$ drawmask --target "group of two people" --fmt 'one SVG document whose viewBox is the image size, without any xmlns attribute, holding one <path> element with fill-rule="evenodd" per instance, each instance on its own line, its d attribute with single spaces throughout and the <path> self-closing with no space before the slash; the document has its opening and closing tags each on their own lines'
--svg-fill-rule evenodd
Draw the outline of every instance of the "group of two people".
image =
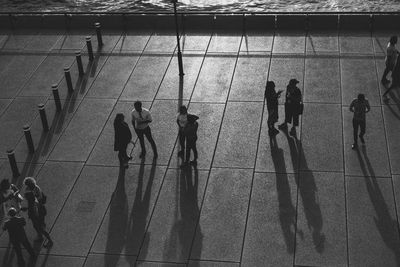
<svg viewBox="0 0 400 267">
<path fill-rule="evenodd" d="M 186 106 L 181 106 L 177 118 L 177 123 L 179 127 L 179 141 L 181 149 L 177 154 L 184 159 L 185 142 L 186 144 L 186 160 L 184 160 L 184 164 L 189 164 L 190 160 L 190 152 L 193 151 L 194 157 L 193 161 L 190 162 L 196 165 L 198 155 L 196 146 L 198 125 L 197 121 L 199 117 L 192 114 L 188 114 Z M 141 152 L 139 156 L 140 158 L 144 158 L 146 154 L 146 150 L 144 140 L 144 135 L 151 145 L 154 158 L 158 157 L 157 147 L 153 138 L 149 124 L 152 122 L 152 116 L 148 109 L 143 108 L 141 101 L 136 101 L 134 104 L 134 108 L 131 113 L 132 124 L 141 146 Z M 126 151 L 129 143 L 132 143 L 132 135 L 129 126 L 124 120 L 124 116 L 122 113 L 118 113 L 115 118 L 114 123 L 114 151 L 118 151 L 118 156 L 121 166 L 128 167 L 128 161 L 133 158 L 127 155 Z"/>
<path fill-rule="evenodd" d="M 9 235 L 9 240 L 13 247 L 16 254 L 19 266 L 24 266 L 25 264 L 22 254 L 21 245 L 27 250 L 33 260 L 37 257 L 26 235 L 24 228 L 26 222 L 24 218 L 18 215 L 20 211 L 27 211 L 29 219 L 31 220 L 33 227 L 37 233 L 37 238 L 34 240 L 42 243 L 44 235 L 48 241 L 43 245 L 46 247 L 52 247 L 53 242 L 49 234 L 45 229 L 46 226 L 45 219 L 47 212 L 45 205 L 47 197 L 36 183 L 35 179 L 32 177 L 26 177 L 23 182 L 25 189 L 24 197 L 23 198 L 18 187 L 10 183 L 7 179 L 3 179 L 0 183 L 0 201 L 2 205 L 3 212 L 1 213 L 8 215 L 2 227 L 3 231 L 7 231 Z M 25 198 L 27 203 L 27 207 L 22 207 Z"/>
</svg>

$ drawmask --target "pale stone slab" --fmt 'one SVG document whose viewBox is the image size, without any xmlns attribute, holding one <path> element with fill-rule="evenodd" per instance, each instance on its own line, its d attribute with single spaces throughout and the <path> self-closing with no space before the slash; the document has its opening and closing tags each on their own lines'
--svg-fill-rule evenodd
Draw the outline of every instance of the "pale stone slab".
<svg viewBox="0 0 400 267">
<path fill-rule="evenodd" d="M 149 239 L 145 239 L 145 233 L 155 205 L 165 173 L 166 168 L 154 165 L 132 165 L 126 170 L 122 168 L 119 169 L 118 180 L 115 187 L 112 187 L 113 192 L 111 202 L 102 222 L 90 252 L 107 254 L 124 255 L 136 256 L 140 252 L 144 253 L 147 251 Z"/>
<path fill-rule="evenodd" d="M 256 173 L 254 177 L 253 188 L 250 205 L 243 252 L 242 266 L 293 266 L 293 262 L 295 242 L 297 195 L 297 188 L 294 175 L 284 173 L 280 174 L 264 173 Z"/>
<path fill-rule="evenodd" d="M 23 50 L 35 36 L 37 34 L 33 34 L 31 31 L 30 34 L 9 34 L 3 46 L 3 51 L 6 50 Z"/>
<path fill-rule="evenodd" d="M 185 52 L 192 51 L 203 51 L 207 50 L 207 48 L 210 42 L 211 38 L 211 34 L 207 34 L 205 33 L 201 34 L 189 33 L 182 36 L 181 37 L 181 47 L 182 51 L 187 51 Z"/>
<path fill-rule="evenodd" d="M 73 33 L 66 33 L 66 35 L 65 35 L 57 41 L 53 48 L 55 50 L 84 50 L 86 53 L 86 42 L 85 38 L 89 36 L 90 38 L 92 34 L 88 34 L 80 33 L 81 34 Z M 92 47 L 93 45 L 93 40 L 92 42 Z"/>
<path fill-rule="evenodd" d="M 0 99 L 0 118 L 6 110 L 9 105 L 12 101 L 14 99 Z"/>
<path fill-rule="evenodd" d="M 4 55 L 0 54 L 0 74 L 5 73 L 7 70 L 8 65 L 10 65 L 17 56 L 15 55 Z"/>
<path fill-rule="evenodd" d="M 133 56 L 110 56 L 100 71 L 87 94 L 88 97 L 103 98 L 118 98 L 123 90 L 125 85 L 133 70 L 139 57 Z"/>
<path fill-rule="evenodd" d="M 114 52 L 119 53 L 117 52 L 136 51 L 143 51 L 150 38 L 150 34 L 137 34 L 131 33 L 127 33 L 122 35 L 120 40 L 118 42 L 113 51 Z"/>
<path fill-rule="evenodd" d="M 293 54 L 304 54 L 305 52 L 305 39 L 306 39 L 304 34 L 290 33 L 281 32 L 281 33 L 277 32 L 274 39 L 272 52 L 275 54 L 276 53 Z"/>
<path fill-rule="evenodd" d="M 242 37 L 242 35 L 227 35 L 218 33 L 214 33 L 212 36 L 209 46 L 207 50 L 208 53 L 219 53 L 224 52 L 237 53 L 239 49 L 241 43 Z"/>
<path fill-rule="evenodd" d="M 338 34 L 330 33 L 310 33 L 310 34 L 306 36 L 306 51 L 307 55 L 311 55 L 332 54 L 339 54 Z"/>
<path fill-rule="evenodd" d="M 400 111 L 398 107 L 394 105 L 387 105 L 383 107 L 384 122 L 386 131 L 387 141 L 387 145 L 389 152 L 389 156 L 391 171 L 392 174 L 400 174 L 400 166 L 399 162 L 400 158 L 400 134 L 399 136 L 400 128 Z"/>
<path fill-rule="evenodd" d="M 106 33 L 104 33 L 102 35 L 103 46 L 98 46 L 97 36 L 96 38 L 94 34 L 92 37 L 92 42 L 93 50 L 97 55 L 100 53 L 108 53 L 112 51 L 114 51 L 113 50 L 120 39 L 121 38 L 121 34 L 117 33 L 119 31 L 116 31 L 110 34 Z"/>
<path fill-rule="evenodd" d="M 225 112 L 217 145 L 216 152 L 213 164 L 213 167 L 226 167 L 249 168 L 253 168 L 255 164 L 256 155 L 259 130 L 261 126 L 262 107 L 263 103 L 257 102 L 228 102 Z"/>
<path fill-rule="evenodd" d="M 190 99 L 201 67 L 203 62 L 204 56 L 200 53 L 198 54 L 183 54 L 183 59 L 182 57 L 184 75 L 182 79 L 179 75 L 178 60 L 176 54 L 173 58 L 170 64 L 156 96 L 156 99 Z"/>
<path fill-rule="evenodd" d="M 127 100 L 131 100 L 152 101 L 154 98 L 159 88 L 160 84 L 167 69 L 170 63 L 171 59 L 171 54 L 163 54 L 158 56 L 154 55 L 150 55 L 142 56 L 139 60 L 130 78 L 129 79 L 121 96 L 121 99 Z"/>
<path fill-rule="evenodd" d="M 304 108 L 302 124 L 302 139 L 300 153 L 300 170 L 327 171 L 335 171 L 342 172 L 344 169 L 343 162 L 342 125 L 341 106 L 338 104 L 315 104 L 307 103 Z"/>
<path fill-rule="evenodd" d="M 174 51 L 177 44 L 176 35 L 170 34 L 172 35 L 167 35 L 155 33 L 150 37 L 150 39 L 144 50 L 146 52 L 166 52 L 171 53 Z"/>
<path fill-rule="evenodd" d="M 198 78 L 191 100 L 195 102 L 225 102 L 227 97 L 231 82 L 234 69 L 236 62 L 236 55 L 220 56 L 211 56 L 207 55 L 205 59 Z"/>
<path fill-rule="evenodd" d="M 393 175 L 392 177 L 394 192 L 395 202 L 397 209 L 397 214 L 399 214 L 400 210 L 400 179 L 400 175 Z M 400 227 L 400 222 L 398 222 L 398 223 Z"/>
<path fill-rule="evenodd" d="M 344 186 L 344 177 L 343 173 L 326 172 L 301 172 L 298 180 L 299 182 L 299 202 L 297 214 L 297 229 L 295 265 L 304 266 L 347 266 L 347 255 L 346 210 Z"/>
<path fill-rule="evenodd" d="M 52 229 L 51 234 L 54 244 L 52 248 L 52 254 L 63 255 L 86 256 L 95 237 L 97 230 L 101 223 L 110 201 L 111 196 L 117 182 L 119 168 L 113 167 L 92 167 L 84 167 L 84 168 L 77 181 L 55 224 Z"/>
<path fill-rule="evenodd" d="M 28 43 L 25 47 L 25 50 L 36 51 L 50 51 L 55 45 L 59 39 L 63 37 L 63 35 L 54 33 L 55 34 L 48 34 L 40 33 L 37 35 L 33 36 L 33 37 Z"/>
<path fill-rule="evenodd" d="M 345 35 L 339 35 L 340 54 L 341 53 L 345 53 L 366 54 L 373 54 L 374 50 L 373 52 L 372 40 L 370 35 L 353 34 L 349 35 L 343 34 Z"/>
<path fill-rule="evenodd" d="M 127 267 L 136 266 L 136 257 L 134 256 L 117 255 L 97 254 L 89 254 L 86 261 L 84 266 L 87 267 Z"/>
<path fill-rule="evenodd" d="M 82 102 L 79 108 L 55 147 L 49 157 L 52 160 L 77 161 L 86 161 L 102 130 L 115 104 L 115 100 L 85 99 Z"/>
<path fill-rule="evenodd" d="M 13 57 L 13 61 L 0 73 L 0 80 L 2 81 L 0 85 L 0 98 L 8 98 L 15 97 L 29 79 L 34 72 L 41 63 L 47 56 L 41 55 L 18 55 Z"/>
<path fill-rule="evenodd" d="M 188 267 L 239 267 L 240 265 L 239 263 L 235 263 L 218 261 L 200 261 L 190 260 L 188 264 Z"/>
<path fill-rule="evenodd" d="M 382 111 L 380 107 L 372 107 L 370 112 L 366 114 L 366 133 L 364 138 L 367 144 L 363 145 L 362 146 L 360 141 L 358 142 L 359 148 L 358 150 L 352 150 L 351 146 L 353 143 L 353 128 L 352 123 L 353 113 L 350 112 L 348 107 L 343 107 L 344 141 L 345 169 L 345 175 L 387 177 L 391 177 L 386 139 L 384 131 L 384 127 L 382 119 Z"/>
<path fill-rule="evenodd" d="M 199 123 L 198 132 L 198 139 L 196 143 L 199 157 L 197 161 L 197 167 L 200 169 L 208 169 L 210 168 L 218 136 L 217 135 L 219 130 L 222 117 L 224 109 L 224 104 L 193 103 L 190 103 L 188 110 L 189 113 L 199 116 L 198 125 Z M 169 166 L 170 168 L 179 167 L 181 163 L 181 158 L 178 157 L 177 154 L 180 149 L 179 141 L 177 141 L 175 147 Z M 193 157 L 193 153 L 191 153 L 191 157 Z"/>
<path fill-rule="evenodd" d="M 382 55 L 382 56 L 386 55 L 386 51 L 391 35 L 389 34 L 380 34 L 372 36 L 374 50 L 375 54 Z"/>
<path fill-rule="evenodd" d="M 340 62 L 341 68 L 341 77 L 342 99 L 342 103 L 350 105 L 352 99 L 356 98 L 359 93 L 363 93 L 369 101 L 371 105 L 379 105 L 380 103 L 379 90 L 374 59 L 371 57 L 366 57 L 364 58 L 342 58 Z"/>
<path fill-rule="evenodd" d="M 250 33 L 248 34 L 244 34 L 242 40 L 242 42 L 240 50 L 242 52 L 265 52 L 270 51 L 272 50 L 273 36 L 272 34 L 265 34 L 265 35 L 254 33 Z"/>
<path fill-rule="evenodd" d="M 234 101 L 263 101 L 266 82 L 269 68 L 270 58 L 270 54 L 255 54 L 245 55 L 241 54 L 238 59 L 233 79 L 229 96 L 229 100 Z"/>
<path fill-rule="evenodd" d="M 157 262 L 153 262 L 137 261 L 137 266 L 146 267 L 182 267 L 187 265 L 185 264 L 171 263 Z"/>
<path fill-rule="evenodd" d="M 191 253 L 190 259 L 214 260 L 239 262 L 242 249 L 248 203 L 250 195 L 250 189 L 253 172 L 252 170 L 234 169 L 213 169 L 210 175 L 205 197 Z"/>
<path fill-rule="evenodd" d="M 199 215 L 200 215 L 200 209 L 208 176 L 208 171 L 199 171 L 192 166 L 181 169 L 168 169 L 158 200 L 158 203 L 153 213 L 152 218 L 146 233 L 146 250 L 141 250 L 138 259 L 150 261 L 164 261 L 168 262 L 185 263 L 189 257 L 192 241 L 194 236 Z"/>
<path fill-rule="evenodd" d="M 348 229 L 349 261 L 349 266 L 399 266 L 400 262 L 400 247 L 398 227 L 394 202 L 392 184 L 390 179 L 381 179 L 374 177 L 356 177 L 346 176 L 347 206 Z"/>
<path fill-rule="evenodd" d="M 319 57 L 307 58 L 305 62 L 304 93 L 303 102 L 339 103 L 341 102 L 340 76 L 339 63 L 339 59 L 335 57 L 331 57 L 317 56 Z"/>
</svg>

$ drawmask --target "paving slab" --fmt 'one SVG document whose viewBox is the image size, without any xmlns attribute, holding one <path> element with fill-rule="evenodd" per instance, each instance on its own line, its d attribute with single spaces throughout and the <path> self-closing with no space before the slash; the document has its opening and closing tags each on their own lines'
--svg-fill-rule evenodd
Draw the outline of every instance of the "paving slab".
<svg viewBox="0 0 400 267">
<path fill-rule="evenodd" d="M 343 148 L 342 125 L 341 106 L 338 104 L 315 104 L 307 103 L 304 108 L 302 124 L 302 136 L 300 152 L 300 170 L 327 171 L 336 171 L 341 172 L 344 170 L 343 157 Z M 324 128 L 320 126 L 324 124 Z"/>
<path fill-rule="evenodd" d="M 241 52 L 264 52 L 271 51 L 274 37 L 273 34 L 269 33 L 262 34 L 258 33 L 248 33 L 243 35 L 242 41 L 240 49 Z"/>
<path fill-rule="evenodd" d="M 400 247 L 398 227 L 398 223 L 396 219 L 396 214 L 393 196 L 393 191 L 391 179 L 378 179 L 375 177 L 356 177 L 346 176 L 347 206 L 349 261 L 349 266 L 398 266 L 400 263 Z"/>
<path fill-rule="evenodd" d="M 395 202 L 397 209 L 397 220 L 400 213 L 400 179 L 400 175 L 393 175 L 392 177 L 394 192 Z M 399 221 L 398 223 L 400 224 Z"/>
<path fill-rule="evenodd" d="M 391 171 L 392 174 L 400 174 L 400 166 L 398 163 L 400 159 L 400 146 L 399 142 L 400 120 L 400 108 L 396 105 L 387 105 L 383 107 L 384 123 L 386 132 L 387 140 L 387 147 L 389 152 L 389 156 Z"/>
<path fill-rule="evenodd" d="M 192 242 L 195 232 L 198 218 L 200 213 L 200 209 L 208 176 L 208 171 L 198 171 L 193 165 L 183 169 L 169 169 L 165 177 L 162 189 L 161 189 L 157 204 L 153 213 L 151 221 L 147 230 L 145 240 L 149 242 L 146 245 L 147 250 L 141 250 L 138 259 L 141 260 L 153 261 L 178 262 L 186 263 L 189 257 Z"/>
<path fill-rule="evenodd" d="M 184 75 L 182 79 L 179 74 L 178 60 L 176 54 L 173 58 L 170 64 L 156 96 L 156 99 L 175 99 L 179 100 L 184 99 L 188 100 L 190 99 L 202 65 L 204 57 L 204 55 L 201 51 L 200 53 L 184 53 L 182 58 Z"/>
<path fill-rule="evenodd" d="M 198 80 L 195 87 L 191 101 L 196 102 L 220 102 L 224 103 L 227 97 L 236 63 L 237 56 L 232 54 L 230 55 L 221 56 L 211 55 L 207 55 L 203 63 L 199 76 Z"/>
<path fill-rule="evenodd" d="M 274 54 L 278 53 L 289 54 L 304 54 L 305 52 L 305 41 L 306 39 L 303 33 L 298 33 L 276 32 L 274 40 L 272 53 Z"/>
<path fill-rule="evenodd" d="M 16 57 L 16 55 L 0 55 L 0 74 L 5 73 L 7 70 L 8 65 L 10 65 Z"/>
<path fill-rule="evenodd" d="M 214 157 L 213 167 L 225 167 L 248 168 L 254 168 L 257 149 L 258 135 L 261 124 L 262 107 L 263 103 L 259 102 L 228 102 L 226 108 L 216 149 L 215 159 Z"/>
<path fill-rule="evenodd" d="M 22 88 L 24 84 L 28 81 L 31 76 L 46 57 L 45 55 L 17 55 L 13 57 L 13 61 L 0 73 L 0 79 L 2 82 L 0 85 L 0 98 L 11 98 L 15 97 Z"/>
<path fill-rule="evenodd" d="M 107 267 L 111 266 L 116 267 L 126 267 L 135 266 L 136 258 L 135 256 L 116 255 L 98 254 L 89 254 L 86 261 L 84 266 L 87 267 Z"/>
<path fill-rule="evenodd" d="M 97 41 L 97 37 L 92 36 L 92 45 L 95 53 L 109 53 L 113 50 L 120 39 L 121 38 L 121 34 L 117 31 L 110 33 L 104 32 L 102 33 L 102 37 L 103 45 L 99 46 Z"/>
<path fill-rule="evenodd" d="M 97 230 L 101 224 L 103 218 L 109 204 L 113 190 L 117 182 L 119 168 L 113 167 L 93 167 L 85 167 L 79 177 L 64 207 L 52 229 L 51 234 L 54 244 L 52 250 L 52 254 L 61 255 L 86 256 L 95 237 Z"/>
<path fill-rule="evenodd" d="M 110 56 L 102 68 L 87 94 L 88 97 L 103 98 L 118 98 L 123 90 L 125 85 L 129 78 L 136 64 L 138 57 L 136 56 Z"/>
<path fill-rule="evenodd" d="M 50 33 L 46 34 L 44 33 L 40 33 L 34 36 L 33 37 L 28 43 L 25 47 L 25 50 L 34 51 L 50 51 L 55 45 L 59 39 L 63 37 L 63 35 L 60 31 L 60 33 Z"/>
<path fill-rule="evenodd" d="M 19 33 L 14 34 L 10 34 L 8 35 L 2 48 L 3 51 L 8 50 L 23 50 L 30 42 L 35 36 L 36 34 L 33 32 L 28 33 L 30 34 L 25 33 L 17 34 Z"/>
<path fill-rule="evenodd" d="M 120 257 L 137 256 L 141 250 L 144 254 L 147 250 L 148 240 L 145 235 L 160 189 L 167 168 L 154 165 L 147 165 L 141 164 L 140 166 L 136 165 L 131 165 L 127 170 L 123 169 L 119 169 L 118 180 L 115 187 L 112 187 L 113 192 L 110 204 L 99 229 L 90 252 L 107 254 L 124 255 Z"/>
<path fill-rule="evenodd" d="M 181 267 L 186 266 L 185 264 L 171 263 L 157 262 L 153 262 L 137 261 L 137 266 L 148 267 Z"/>
<path fill-rule="evenodd" d="M 370 112 L 366 116 L 366 131 L 365 138 L 366 144 L 362 146 L 359 141 L 359 150 L 352 150 L 351 146 L 353 143 L 353 132 L 352 121 L 353 113 L 350 112 L 348 107 L 343 107 L 343 123 L 345 165 L 345 175 L 383 177 L 391 177 L 386 139 L 384 131 L 385 130 L 382 119 L 382 111 L 380 107 L 372 107 Z"/>
<path fill-rule="evenodd" d="M 387 46 L 389 42 L 391 35 L 389 34 L 375 33 L 372 37 L 373 42 L 373 46 L 375 54 L 384 56 L 386 53 Z"/>
<path fill-rule="evenodd" d="M 48 158 L 52 160 L 73 161 L 86 161 L 102 130 L 114 106 L 116 101 L 111 99 L 104 100 L 96 99 L 84 99 L 75 114 L 72 120 L 64 132 L 59 141 Z"/>
<path fill-rule="evenodd" d="M 297 194 L 297 188 L 294 175 L 290 174 L 256 173 L 254 176 L 253 189 L 251 197 L 250 205 L 243 251 L 242 266 L 293 266 L 294 250 L 295 246 Z M 274 153 L 280 153 L 274 149 Z"/>
<path fill-rule="evenodd" d="M 120 99 L 137 101 L 135 100 L 148 101 L 152 101 L 154 98 L 159 88 L 160 84 L 169 65 L 171 60 L 172 54 L 167 54 L 151 55 L 146 55 L 141 57 L 138 62 L 130 78 L 129 79 L 121 96 Z"/>
<path fill-rule="evenodd" d="M 241 53 L 238 59 L 233 79 L 229 96 L 229 101 L 263 101 L 266 82 L 269 69 L 270 58 L 270 54 L 249 53 L 245 55 Z"/>
<path fill-rule="evenodd" d="M 347 259 L 346 210 L 345 198 L 344 173 L 324 172 L 301 172 L 299 176 L 298 183 L 299 200 L 297 219 L 297 229 L 295 265 L 302 266 L 347 266 Z"/>
<path fill-rule="evenodd" d="M 0 99 L 0 118 L 6 110 L 9 105 L 12 101 L 14 99 Z"/>
<path fill-rule="evenodd" d="M 373 48 L 371 35 L 365 34 L 366 35 L 360 34 L 356 34 L 353 33 L 349 34 L 340 34 L 339 37 L 339 41 L 340 53 L 343 54 L 351 53 L 352 54 L 373 54 L 374 52 Z"/>
<path fill-rule="evenodd" d="M 210 169 L 211 164 L 213 157 L 218 137 L 217 134 L 220 128 L 220 124 L 222 117 L 225 105 L 223 104 L 194 103 L 190 103 L 188 111 L 190 114 L 194 114 L 199 116 L 198 125 L 199 123 L 198 132 L 197 148 L 199 157 L 197 161 L 197 167 L 200 169 Z M 180 150 L 180 146 L 179 142 L 176 142 L 175 149 L 171 158 L 169 166 L 171 168 L 178 168 L 181 163 L 181 159 L 177 155 L 178 151 Z"/>
<path fill-rule="evenodd" d="M 209 45 L 211 38 L 211 34 L 203 33 L 204 34 L 196 33 L 188 33 L 182 36 L 181 37 L 181 50 L 185 52 L 192 51 L 206 51 Z"/>
<path fill-rule="evenodd" d="M 86 33 L 75 33 L 67 32 L 66 34 L 57 41 L 53 48 L 53 50 L 85 50 L 86 52 L 86 42 L 85 38 L 88 36 L 91 36 L 91 34 Z"/>
<path fill-rule="evenodd" d="M 379 94 L 377 76 L 374 59 L 371 57 L 341 57 L 340 63 L 341 73 L 342 103 L 344 104 L 348 103 L 348 105 L 351 103 L 352 99 L 356 98 L 359 93 L 363 93 L 369 101 L 371 105 L 380 105 L 380 98 Z"/>
<path fill-rule="evenodd" d="M 187 266 L 190 267 L 239 267 L 240 265 L 239 263 L 235 263 L 218 261 L 200 261 L 190 260 Z"/>
<path fill-rule="evenodd" d="M 233 35 L 222 34 L 218 33 L 214 33 L 212 36 L 210 43 L 207 50 L 208 53 L 237 53 L 241 44 L 242 36 L 241 34 Z"/>
<path fill-rule="evenodd" d="M 271 139 L 268 133 L 268 126 L 267 124 L 268 112 L 265 107 L 261 128 L 261 132 L 259 141 L 257 157 L 255 170 L 262 172 L 292 173 L 293 173 L 299 170 L 300 148 L 299 136 L 300 130 L 298 128 L 297 139 L 290 135 L 289 135 L 288 131 L 280 131 L 280 133 Z M 278 125 L 284 121 L 284 106 L 279 104 L 279 122 L 275 125 Z M 300 118 L 300 126 L 301 124 L 301 116 Z"/>
<path fill-rule="evenodd" d="M 341 102 L 340 73 L 339 65 L 339 61 L 338 57 L 332 57 L 319 56 L 311 58 L 306 58 L 305 62 L 304 93 L 303 102 L 337 103 Z"/>
<path fill-rule="evenodd" d="M 113 51 L 113 52 L 118 53 L 118 52 L 137 51 L 143 51 L 150 38 L 151 34 L 139 34 L 128 32 L 127 33 L 122 35 L 115 47 Z"/>
<path fill-rule="evenodd" d="M 338 34 L 334 32 L 333 33 L 311 32 L 306 37 L 306 51 L 307 55 L 316 55 L 329 54 L 333 54 L 335 55 L 339 53 Z"/>
<path fill-rule="evenodd" d="M 197 228 L 190 259 L 213 260 L 239 262 L 241 256 L 242 246 L 244 236 L 246 216 L 247 213 L 251 182 L 253 174 L 252 170 L 236 169 L 212 169 L 206 191 L 204 202 L 201 211 L 199 222 Z"/>
<path fill-rule="evenodd" d="M 172 34 L 153 33 L 155 34 L 151 35 L 150 39 L 145 48 L 145 52 L 164 52 L 171 53 L 174 51 L 177 44 L 176 35 Z"/>
</svg>

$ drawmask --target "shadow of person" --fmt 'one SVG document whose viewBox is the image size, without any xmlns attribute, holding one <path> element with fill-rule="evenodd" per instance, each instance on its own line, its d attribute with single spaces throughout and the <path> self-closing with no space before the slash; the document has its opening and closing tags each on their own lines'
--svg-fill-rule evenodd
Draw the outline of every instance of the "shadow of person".
<svg viewBox="0 0 400 267">
<path fill-rule="evenodd" d="M 106 253 L 111 254 L 120 255 L 124 247 L 127 227 L 128 217 L 128 208 L 127 197 L 125 189 L 125 168 L 120 166 L 119 171 L 118 180 L 114 191 L 112 195 L 110 206 L 109 218 L 108 233 L 106 243 Z M 108 258 L 106 254 L 104 260 L 106 266 L 112 267 L 117 266 L 119 259 L 118 257 L 109 257 Z"/>
<path fill-rule="evenodd" d="M 125 246 L 126 256 L 139 255 L 139 254 L 145 258 L 148 248 L 149 241 L 149 237 L 150 233 L 144 234 L 146 233 L 147 219 L 149 212 L 151 192 L 152 187 L 156 169 L 156 165 L 157 159 L 153 159 L 152 165 L 148 181 L 143 195 L 145 159 L 143 159 L 140 166 L 138 178 L 138 182 L 134 201 L 128 222 L 127 229 Z M 135 266 L 135 262 L 133 257 L 125 257 L 130 264 L 130 266 Z"/>
<path fill-rule="evenodd" d="M 284 157 L 284 153 L 282 149 L 277 146 L 276 136 L 272 136 L 274 137 L 270 137 L 270 145 L 271 155 L 275 169 L 276 177 L 276 187 L 278 196 L 279 210 L 279 219 L 288 253 L 293 254 L 294 252 L 295 233 L 296 225 L 296 209 L 292 202 L 291 192 L 288 179 Z"/>
<path fill-rule="evenodd" d="M 400 120 L 400 98 L 396 96 L 396 92 L 392 90 L 387 94 L 391 97 L 389 98 L 394 101 L 395 105 L 393 105 L 389 103 L 389 99 L 384 100 L 385 103 L 388 108 L 393 114 L 396 118 Z M 397 106 L 397 110 L 395 110 L 394 106 Z M 399 88 L 396 89 L 399 90 Z"/>
<path fill-rule="evenodd" d="M 396 259 L 397 266 L 400 266 L 400 244 L 398 226 L 396 218 L 392 218 L 388 207 L 379 186 L 374 170 L 370 162 L 367 154 L 366 147 L 363 145 L 361 148 L 361 152 L 357 149 L 357 154 L 360 164 L 361 169 L 364 175 L 365 180 L 368 193 L 376 213 L 374 220 L 376 226 L 384 242 L 388 248 L 392 250 Z"/>
</svg>

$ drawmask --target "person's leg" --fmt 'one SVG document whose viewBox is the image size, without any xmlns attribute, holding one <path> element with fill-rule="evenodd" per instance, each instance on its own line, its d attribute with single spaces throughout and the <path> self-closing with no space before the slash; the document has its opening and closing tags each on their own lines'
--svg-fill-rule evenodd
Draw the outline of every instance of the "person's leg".
<svg viewBox="0 0 400 267">
<path fill-rule="evenodd" d="M 285 121 L 277 127 L 284 130 L 287 129 L 287 122 L 288 124 L 291 120 L 291 117 L 289 105 L 285 103 Z"/>
<path fill-rule="evenodd" d="M 37 233 L 37 238 L 35 240 L 39 241 L 43 240 L 43 234 L 42 236 L 41 226 L 39 221 L 36 221 L 32 220 L 33 227 Z"/>
<path fill-rule="evenodd" d="M 358 132 L 358 127 L 359 125 L 357 120 L 353 119 L 352 124 L 353 122 L 353 137 L 354 141 L 353 148 L 357 146 L 357 142 L 358 136 L 357 138 Z"/>
<path fill-rule="evenodd" d="M 366 129 L 366 121 L 361 121 L 359 122 L 360 128 L 360 136 L 359 134 L 360 139 L 363 144 L 365 143 L 364 137 Z"/>
<path fill-rule="evenodd" d="M 198 154 L 197 150 L 196 141 L 194 141 L 192 145 L 193 155 L 194 153 L 194 158 L 193 162 L 196 162 L 198 158 Z"/>
<path fill-rule="evenodd" d="M 12 242 L 12 245 L 15 252 L 17 258 L 18 264 L 24 266 L 25 262 L 25 261 L 23 257 L 21 247 L 19 242 Z"/>
<path fill-rule="evenodd" d="M 28 239 L 25 236 L 25 239 L 21 242 L 24 247 L 30 255 L 31 257 L 35 257 L 35 253 Z"/>
<path fill-rule="evenodd" d="M 388 73 L 391 71 L 390 66 L 386 64 L 384 72 L 381 79 L 382 82 L 386 82 L 388 81 L 386 77 L 387 77 Z"/>
<path fill-rule="evenodd" d="M 153 154 L 156 158 L 158 156 L 157 149 L 155 142 L 152 136 L 150 127 L 146 127 L 148 128 L 144 129 L 144 133 L 146 137 L 151 145 L 153 150 Z"/>
<path fill-rule="evenodd" d="M 187 142 L 186 145 L 186 154 L 185 163 L 189 163 L 190 159 L 190 152 L 192 148 L 192 144 L 191 142 Z"/>
<path fill-rule="evenodd" d="M 125 160 L 124 155 L 124 154 L 123 150 L 119 150 L 118 153 L 118 158 L 121 166 L 122 165 L 123 165 Z"/>
<path fill-rule="evenodd" d="M 146 154 L 146 150 L 144 142 L 144 130 L 139 129 L 135 131 L 137 132 L 136 133 L 139 139 L 140 144 L 141 148 L 141 156 L 144 156 Z"/>
<path fill-rule="evenodd" d="M 180 156 L 181 154 L 183 158 L 183 154 L 185 150 L 185 138 L 184 134 L 182 130 L 179 130 L 178 137 L 179 135 L 180 151 L 178 153 Z"/>
</svg>

